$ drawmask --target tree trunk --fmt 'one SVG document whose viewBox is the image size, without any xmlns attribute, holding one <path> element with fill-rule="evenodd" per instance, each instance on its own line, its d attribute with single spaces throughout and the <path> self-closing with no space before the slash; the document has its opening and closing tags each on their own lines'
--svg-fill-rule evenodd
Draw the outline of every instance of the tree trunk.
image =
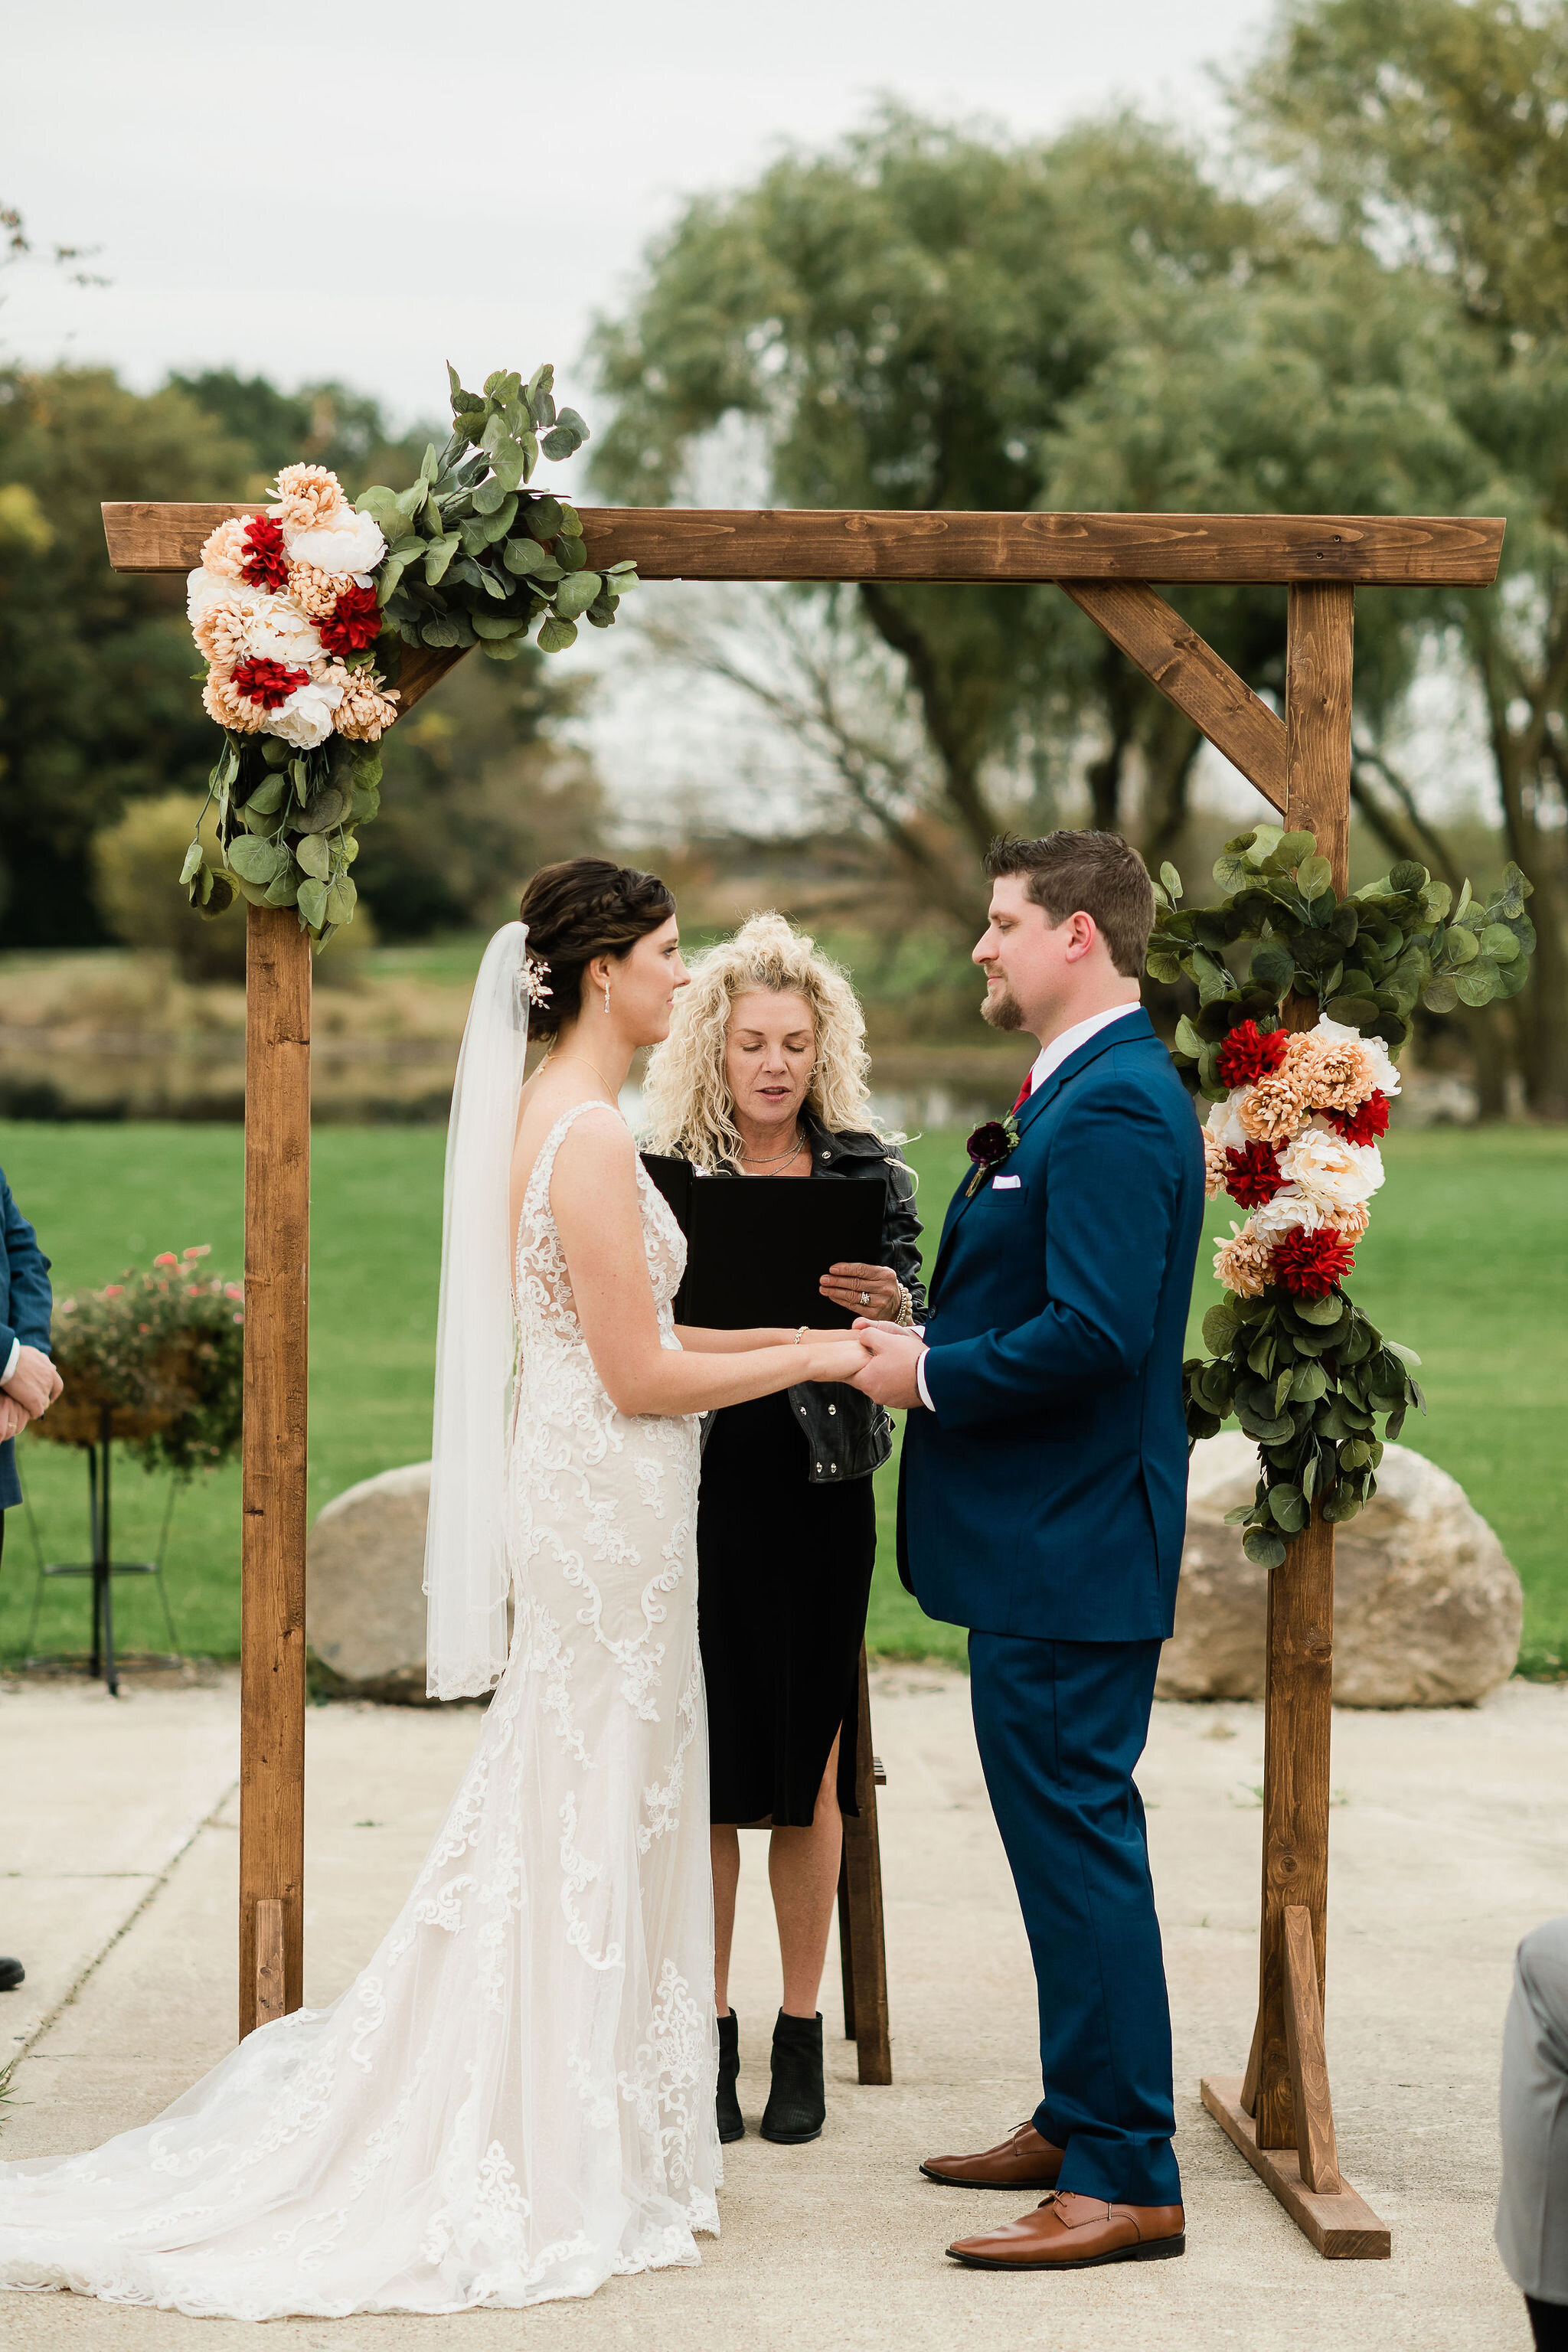
<svg viewBox="0 0 1568 2352">
<path fill-rule="evenodd" d="M 882 583 L 869 581 L 858 584 L 863 609 L 884 642 L 902 657 L 921 706 L 927 733 L 942 764 L 950 814 L 979 855 L 983 856 L 1001 827 L 985 799 L 973 746 L 965 740 L 938 662 L 928 638 Z"/>
</svg>

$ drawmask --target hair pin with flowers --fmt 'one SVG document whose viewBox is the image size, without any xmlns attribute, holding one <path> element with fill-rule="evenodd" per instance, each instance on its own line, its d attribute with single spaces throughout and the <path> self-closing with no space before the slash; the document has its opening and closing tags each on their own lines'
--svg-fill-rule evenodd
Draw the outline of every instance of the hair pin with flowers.
<svg viewBox="0 0 1568 2352">
<path fill-rule="evenodd" d="M 521 989 L 530 1003 L 542 1007 L 552 999 L 552 992 L 546 981 L 551 968 L 548 961 L 525 950 L 520 978 Z"/>
</svg>

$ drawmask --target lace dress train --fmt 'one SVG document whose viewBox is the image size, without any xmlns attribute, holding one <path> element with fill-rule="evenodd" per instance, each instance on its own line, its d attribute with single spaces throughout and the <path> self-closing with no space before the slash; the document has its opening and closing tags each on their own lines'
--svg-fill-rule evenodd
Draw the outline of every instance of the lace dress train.
<svg viewBox="0 0 1568 2352">
<path fill-rule="evenodd" d="M 577 1322 L 548 1194 L 556 1150 L 584 1103 L 559 1120 L 538 1157 L 520 1220 L 516 1269 L 518 1360 L 509 1489 L 515 1622 L 508 1662 L 460 1789 L 407 1903 L 363 1974 L 329 2009 L 300 2011 L 258 2031 L 162 2116 L 86 2155 L 0 2165 L 0 2283 L 238 2319 L 510 2306 L 591 2293 L 609 2275 L 699 2260 L 693 2232 L 716 2231 L 718 2179 L 706 1726 L 696 1622 L 697 1421 L 619 1414 L 598 1381 Z M 685 1244 L 659 1194 L 638 1170 L 645 1245 L 666 1347 Z"/>
</svg>

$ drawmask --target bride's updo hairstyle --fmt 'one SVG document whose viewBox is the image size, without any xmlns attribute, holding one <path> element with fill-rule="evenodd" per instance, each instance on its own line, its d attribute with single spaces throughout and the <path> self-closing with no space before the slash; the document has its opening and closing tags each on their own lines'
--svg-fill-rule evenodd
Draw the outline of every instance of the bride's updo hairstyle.
<svg viewBox="0 0 1568 2352">
<path fill-rule="evenodd" d="M 585 856 L 544 866 L 533 875 L 521 895 L 519 918 L 528 928 L 527 954 L 548 964 L 548 1000 L 530 1006 L 529 1030 L 535 1037 L 553 1037 L 580 1013 L 584 969 L 597 955 L 624 958 L 639 940 L 662 927 L 676 913 L 674 897 L 658 876 Z"/>
</svg>

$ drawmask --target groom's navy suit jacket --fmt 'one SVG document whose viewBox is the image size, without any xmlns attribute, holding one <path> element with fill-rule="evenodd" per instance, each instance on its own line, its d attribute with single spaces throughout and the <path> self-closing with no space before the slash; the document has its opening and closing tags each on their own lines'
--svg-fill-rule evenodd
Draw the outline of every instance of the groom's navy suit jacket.
<svg viewBox="0 0 1568 2352">
<path fill-rule="evenodd" d="M 40 1250 L 34 1230 L 21 1213 L 0 1170 L 0 1375 L 4 1372 L 16 1341 L 49 1353 L 52 1295 L 48 1277 L 49 1261 Z M 15 1465 L 15 1441 L 0 1444 L 0 1512 L 19 1504 L 23 1496 Z"/>
<path fill-rule="evenodd" d="M 1068 1056 L 1017 1113 L 1018 1145 L 969 1198 L 966 1177 L 949 1209 L 931 1280 L 924 1375 L 933 1408 L 908 1413 L 900 1480 L 900 1571 L 929 1615 L 978 1631 L 1068 1642 L 1143 1641 L 1171 1635 L 1184 1523 L 1187 1453 L 1181 1378 L 1185 1325 L 1204 1209 L 1204 1152 L 1194 1107 L 1142 1007 L 1098 1032 Z"/>
</svg>

